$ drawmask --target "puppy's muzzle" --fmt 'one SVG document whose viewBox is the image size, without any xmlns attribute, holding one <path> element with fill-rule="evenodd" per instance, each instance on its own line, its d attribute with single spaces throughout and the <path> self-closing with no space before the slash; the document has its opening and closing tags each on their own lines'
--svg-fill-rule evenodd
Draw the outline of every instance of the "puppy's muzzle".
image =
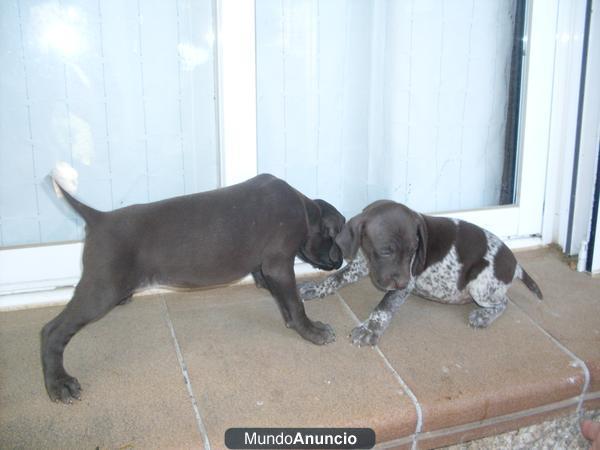
<svg viewBox="0 0 600 450">
<path fill-rule="evenodd" d="M 343 263 L 343 259 L 340 259 L 336 261 L 332 261 L 332 269 L 330 270 L 335 270 L 339 269 L 342 265 Z"/>
<path fill-rule="evenodd" d="M 323 270 L 327 271 L 336 270 L 341 267 L 342 263 L 343 263 L 343 259 L 341 258 L 334 260 L 330 258 L 324 258 L 317 260 L 308 257 L 302 249 L 297 253 L 301 260 L 308 263 L 317 268 Z"/>
<path fill-rule="evenodd" d="M 388 279 L 383 280 L 372 277 L 372 282 L 378 290 L 385 292 L 406 289 L 410 283 L 410 279 L 406 279 L 402 277 L 398 276 L 393 276 Z"/>
<path fill-rule="evenodd" d="M 343 262 L 343 260 L 335 261 L 330 261 L 324 264 L 322 263 L 317 264 L 317 268 L 328 271 L 335 270 L 339 269 L 341 266 Z"/>
</svg>

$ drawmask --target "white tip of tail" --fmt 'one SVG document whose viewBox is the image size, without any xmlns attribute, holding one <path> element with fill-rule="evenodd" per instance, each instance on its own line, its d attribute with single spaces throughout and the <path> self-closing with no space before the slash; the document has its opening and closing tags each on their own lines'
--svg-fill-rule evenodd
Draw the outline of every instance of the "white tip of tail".
<svg viewBox="0 0 600 450">
<path fill-rule="evenodd" d="M 52 172 L 53 184 L 56 195 L 61 199 L 63 195 L 56 185 L 57 183 L 66 191 L 71 194 L 73 194 L 77 191 L 78 179 L 78 172 L 69 164 L 61 161 L 56 164 Z"/>
</svg>

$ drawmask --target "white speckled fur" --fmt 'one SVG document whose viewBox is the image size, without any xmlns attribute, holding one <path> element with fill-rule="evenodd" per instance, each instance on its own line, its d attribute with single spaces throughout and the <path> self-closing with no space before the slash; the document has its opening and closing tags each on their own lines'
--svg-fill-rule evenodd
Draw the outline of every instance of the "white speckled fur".
<svg viewBox="0 0 600 450">
<path fill-rule="evenodd" d="M 368 320 L 366 321 L 365 325 L 372 329 L 378 329 L 385 330 L 389 324 L 392 317 L 392 313 L 388 311 L 384 310 L 374 310 L 370 315 Z"/>
<path fill-rule="evenodd" d="M 459 261 L 455 245 L 453 245 L 447 255 L 440 261 L 430 266 L 416 278 L 415 287 L 415 293 L 422 297 L 444 303 L 457 304 L 465 303 L 471 301 L 469 294 L 466 290 L 458 291 L 458 280 L 462 269 L 462 265 Z"/>
<path fill-rule="evenodd" d="M 522 278 L 523 274 L 523 270 L 520 265 L 517 264 L 515 271 L 515 273 L 513 277 L 513 280 L 517 278 Z"/>
<path fill-rule="evenodd" d="M 369 320 L 376 323 L 383 324 L 388 322 L 391 317 L 391 313 L 387 311 L 379 310 L 377 311 L 373 311 L 370 316 Z"/>
<path fill-rule="evenodd" d="M 487 251 L 484 259 L 488 262 L 488 266 L 473 280 L 468 284 L 466 288 L 473 299 L 479 306 L 486 308 L 492 308 L 507 302 L 506 295 L 509 286 L 496 278 L 494 271 L 494 260 L 497 253 L 503 242 L 494 235 L 485 230 L 484 231 L 487 241 Z"/>
<path fill-rule="evenodd" d="M 407 288 L 402 290 L 395 290 L 386 292 L 385 296 L 370 315 L 368 319 L 359 326 L 352 330 L 350 337 L 353 344 L 360 346 L 363 345 L 376 345 L 379 339 L 383 334 L 389 325 L 393 316 L 404 302 L 414 287 L 414 282 L 412 278 Z"/>
</svg>

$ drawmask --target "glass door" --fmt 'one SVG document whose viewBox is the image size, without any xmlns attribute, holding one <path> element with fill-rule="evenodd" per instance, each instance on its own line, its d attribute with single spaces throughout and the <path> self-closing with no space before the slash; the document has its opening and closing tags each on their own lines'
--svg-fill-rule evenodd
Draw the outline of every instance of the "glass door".
<svg viewBox="0 0 600 450">
<path fill-rule="evenodd" d="M 79 172 L 78 197 L 93 207 L 106 210 L 214 188 L 220 185 L 220 162 L 216 86 L 215 29 L 213 2 L 194 0 L 153 1 L 39 0 L 8 0 L 0 2 L 0 100 L 0 293 L 72 283 L 78 279 L 83 223 L 52 191 L 47 176 L 58 161 L 66 161 Z"/>
<path fill-rule="evenodd" d="M 475 222 L 506 238 L 541 234 L 547 133 L 542 129 L 549 119 L 552 77 L 548 70 L 552 62 L 552 40 L 544 43 L 552 26 L 552 17 L 537 1 L 529 9 L 523 0 L 505 0 L 492 2 L 435 0 L 429 1 L 399 0 L 366 2 L 358 0 L 309 1 L 263 0 L 256 2 L 257 160 L 259 172 L 269 172 L 284 178 L 310 196 L 328 199 L 349 218 L 375 199 L 394 199 L 422 212 L 455 216 Z"/>
</svg>

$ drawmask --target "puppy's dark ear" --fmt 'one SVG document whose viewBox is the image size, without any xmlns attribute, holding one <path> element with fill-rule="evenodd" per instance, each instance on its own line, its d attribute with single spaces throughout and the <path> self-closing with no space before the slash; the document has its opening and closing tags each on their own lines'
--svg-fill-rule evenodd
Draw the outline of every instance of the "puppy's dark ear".
<svg viewBox="0 0 600 450">
<path fill-rule="evenodd" d="M 310 233 L 314 233 L 319 231 L 321 223 L 322 216 L 322 212 L 319 204 L 311 199 L 302 198 L 305 207 L 307 222 L 309 227 Z"/>
<path fill-rule="evenodd" d="M 355 258 L 361 243 L 362 232 L 364 225 L 363 216 L 359 215 L 349 220 L 343 227 L 341 231 L 336 238 L 335 243 L 341 248 L 344 259 L 351 261 Z"/>
<path fill-rule="evenodd" d="M 418 275 L 424 271 L 426 262 L 428 242 L 428 233 L 426 224 L 424 219 L 421 214 L 416 214 L 417 228 L 417 240 L 418 238 L 417 248 L 413 265 L 412 270 L 413 275 Z"/>
<path fill-rule="evenodd" d="M 314 202 L 318 207 L 321 213 L 320 215 L 322 234 L 333 239 L 339 234 L 345 222 L 345 217 L 334 207 L 326 201 L 319 199 L 315 199 Z"/>
</svg>

